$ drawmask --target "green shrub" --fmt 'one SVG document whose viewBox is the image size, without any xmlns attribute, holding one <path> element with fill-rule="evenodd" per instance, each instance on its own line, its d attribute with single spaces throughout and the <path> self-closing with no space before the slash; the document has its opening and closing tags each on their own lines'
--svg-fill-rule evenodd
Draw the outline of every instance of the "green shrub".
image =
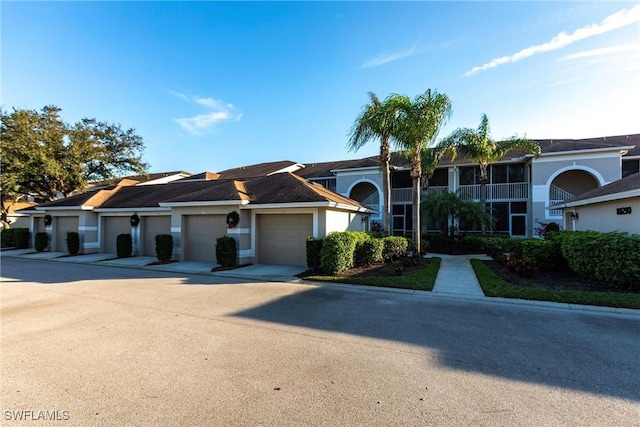
<svg viewBox="0 0 640 427">
<path fill-rule="evenodd" d="M 640 236 L 633 236 L 626 233 L 615 232 L 603 233 L 592 231 L 561 232 L 560 244 L 562 253 L 568 264 L 569 268 L 581 276 L 594 278 L 606 286 L 628 289 L 634 291 L 640 291 L 640 240 Z"/>
<path fill-rule="evenodd" d="M 560 249 L 560 245 L 558 241 L 552 240 L 530 239 L 524 239 L 520 242 L 522 250 L 522 258 L 532 263 L 538 269 L 546 271 L 556 270 L 563 265 L 563 258 Z"/>
<path fill-rule="evenodd" d="M 306 242 L 306 259 L 308 268 L 316 270 L 320 268 L 321 262 L 321 252 L 323 243 L 323 239 L 316 239 L 312 237 L 309 237 Z"/>
<path fill-rule="evenodd" d="M 79 253 L 80 249 L 80 237 L 78 232 L 71 232 L 66 232 L 66 242 L 68 253 L 71 255 L 75 255 Z"/>
<path fill-rule="evenodd" d="M 118 234 L 116 241 L 116 249 L 118 258 L 124 258 L 132 256 L 132 238 L 131 234 L 127 233 L 125 234 Z"/>
<path fill-rule="evenodd" d="M 14 229 L 2 229 L 0 232 L 0 247 L 4 248 L 13 247 L 14 245 L 14 241 L 13 237 Z"/>
<path fill-rule="evenodd" d="M 49 237 L 47 233 L 45 232 L 39 232 L 35 234 L 35 248 L 37 252 L 42 252 L 46 250 L 49 245 Z"/>
<path fill-rule="evenodd" d="M 13 238 L 14 244 L 17 249 L 25 249 L 29 247 L 30 233 L 28 228 L 15 228 L 13 232 Z"/>
<path fill-rule="evenodd" d="M 232 267 L 237 265 L 237 248 L 236 241 L 234 238 L 227 236 L 223 236 L 216 239 L 216 260 L 218 264 L 224 267 Z"/>
<path fill-rule="evenodd" d="M 159 234 L 155 236 L 155 251 L 158 261 L 165 263 L 171 260 L 173 252 L 173 236 L 170 234 Z"/>
<path fill-rule="evenodd" d="M 328 234 L 324 240 L 321 251 L 321 268 L 325 273 L 334 275 L 353 267 L 354 263 L 354 255 L 356 244 L 359 239 L 354 232 L 333 232 Z"/>
<path fill-rule="evenodd" d="M 554 222 L 549 222 L 545 227 L 545 235 L 549 232 L 556 232 L 560 231 L 560 228 L 558 223 Z"/>
<path fill-rule="evenodd" d="M 382 239 L 376 238 L 370 238 L 363 241 L 357 242 L 354 255 L 354 264 L 357 266 L 368 266 L 380 263 L 384 260 L 382 255 L 384 246 Z"/>
<path fill-rule="evenodd" d="M 383 252 L 382 254 L 384 261 L 388 262 L 397 259 L 406 255 L 408 251 L 409 247 L 409 241 L 404 237 L 391 236 L 383 238 Z"/>
</svg>

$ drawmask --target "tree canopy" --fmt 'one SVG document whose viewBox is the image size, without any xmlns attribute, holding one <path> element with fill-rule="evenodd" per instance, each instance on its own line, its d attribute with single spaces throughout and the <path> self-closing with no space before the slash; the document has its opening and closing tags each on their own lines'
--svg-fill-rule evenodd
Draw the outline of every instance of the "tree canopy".
<svg viewBox="0 0 640 427">
<path fill-rule="evenodd" d="M 0 181 L 3 214 L 6 214 L 5 205 L 8 200 L 16 201 L 29 196 L 42 200 L 54 200 L 60 196 L 66 196 L 83 189 L 89 181 L 107 180 L 128 174 L 147 174 L 148 164 L 142 161 L 144 146 L 142 138 L 135 133 L 135 129 L 122 129 L 120 125 L 86 118 L 71 126 L 63 121 L 60 116 L 61 109 L 55 106 L 46 106 L 39 111 L 14 108 L 12 112 L 0 111 L 1 120 L 0 153 L 1 170 Z"/>
</svg>

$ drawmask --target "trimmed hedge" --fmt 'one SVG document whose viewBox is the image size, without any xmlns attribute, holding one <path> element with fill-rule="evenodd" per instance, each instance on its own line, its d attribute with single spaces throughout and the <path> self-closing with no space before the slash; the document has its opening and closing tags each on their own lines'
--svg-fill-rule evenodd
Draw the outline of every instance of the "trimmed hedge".
<svg viewBox="0 0 640 427">
<path fill-rule="evenodd" d="M 574 231 L 576 232 L 561 233 L 561 252 L 571 269 L 579 275 L 596 279 L 607 286 L 635 291 L 640 291 L 640 236 L 633 236 L 626 233 L 615 232 L 603 233 L 592 231 Z"/>
<path fill-rule="evenodd" d="M 409 240 L 404 237 L 391 236 L 383 238 L 383 252 L 382 254 L 384 261 L 388 262 L 399 258 L 406 255 L 409 249 Z"/>
<path fill-rule="evenodd" d="M 0 232 L 0 246 L 3 248 L 10 247 L 14 247 L 14 233 L 15 229 L 2 229 Z"/>
<path fill-rule="evenodd" d="M 354 253 L 358 239 L 353 232 L 333 232 L 328 234 L 325 238 L 322 246 L 320 258 L 321 258 L 320 264 L 322 269 L 325 273 L 334 275 L 353 267 L 354 263 Z"/>
<path fill-rule="evenodd" d="M 17 249 L 25 249 L 29 247 L 30 233 L 28 228 L 15 228 L 13 232 L 13 238 L 14 244 Z"/>
<path fill-rule="evenodd" d="M 547 271 L 556 270 L 564 265 L 559 242 L 555 240 L 549 239 L 542 240 L 540 239 L 523 239 L 520 244 L 522 252 L 522 259 L 529 261 L 538 269 Z"/>
<path fill-rule="evenodd" d="M 118 234 L 116 241 L 116 249 L 118 258 L 124 258 L 132 256 L 132 238 L 131 234 L 127 233 L 125 234 Z"/>
<path fill-rule="evenodd" d="M 316 239 L 312 237 L 308 237 L 306 244 L 306 260 L 308 268 L 316 270 L 320 268 L 321 262 L 321 252 L 323 244 L 323 239 Z"/>
<path fill-rule="evenodd" d="M 355 249 L 354 256 L 354 264 L 357 266 L 369 266 L 383 262 L 383 254 L 384 244 L 382 240 L 377 238 L 369 237 L 368 239 L 358 242 Z"/>
<path fill-rule="evenodd" d="M 37 252 L 42 252 L 46 250 L 49 245 L 49 237 L 47 233 L 45 232 L 39 232 L 35 234 L 35 248 Z"/>
<path fill-rule="evenodd" d="M 237 265 L 237 248 L 236 241 L 234 238 L 227 236 L 223 236 L 216 239 L 216 260 L 218 264 L 224 267 L 232 267 Z"/>
<path fill-rule="evenodd" d="M 165 263 L 171 260 L 173 252 L 173 236 L 170 234 L 159 234 L 155 236 L 155 251 L 157 259 L 161 262 Z"/>
<path fill-rule="evenodd" d="M 80 237 L 78 232 L 71 231 L 66 233 L 66 240 L 67 250 L 70 255 L 75 255 L 79 253 L 80 249 Z"/>
</svg>

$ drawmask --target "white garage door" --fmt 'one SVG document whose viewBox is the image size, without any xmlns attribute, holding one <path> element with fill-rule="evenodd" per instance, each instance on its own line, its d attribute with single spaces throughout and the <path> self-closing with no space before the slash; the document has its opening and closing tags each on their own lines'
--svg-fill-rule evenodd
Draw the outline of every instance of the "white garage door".
<svg viewBox="0 0 640 427">
<path fill-rule="evenodd" d="M 55 217 L 55 240 L 54 244 L 55 246 L 54 251 L 60 251 L 67 252 L 66 233 L 71 231 L 74 232 L 78 232 L 79 217 L 75 216 L 70 217 Z"/>
<path fill-rule="evenodd" d="M 103 226 L 104 246 L 104 252 L 116 254 L 117 252 L 117 236 L 120 234 L 131 234 L 130 217 L 128 216 L 124 217 L 104 217 Z"/>
<path fill-rule="evenodd" d="M 183 244 L 185 260 L 195 261 L 216 262 L 215 247 L 216 243 L 216 239 L 227 234 L 226 215 L 189 215 L 184 217 Z"/>
<path fill-rule="evenodd" d="M 142 216 L 140 227 L 143 234 L 143 241 L 142 254 L 145 256 L 156 256 L 155 247 L 155 236 L 159 234 L 170 234 L 171 220 L 171 216 Z"/>
<path fill-rule="evenodd" d="M 258 249 L 258 263 L 288 265 L 306 266 L 306 240 L 313 232 L 313 218 L 312 214 L 275 214 L 271 215 L 257 215 Z"/>
</svg>

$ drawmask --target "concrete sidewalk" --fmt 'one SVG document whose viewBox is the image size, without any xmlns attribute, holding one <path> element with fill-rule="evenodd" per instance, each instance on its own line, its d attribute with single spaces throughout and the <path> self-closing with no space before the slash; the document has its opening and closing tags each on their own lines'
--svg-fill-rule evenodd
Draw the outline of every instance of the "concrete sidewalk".
<svg viewBox="0 0 640 427">
<path fill-rule="evenodd" d="M 440 257 L 442 261 L 436 279 L 433 292 L 439 294 L 451 294 L 468 297 L 477 298 L 482 298 L 485 296 L 479 284 L 474 271 L 469 260 L 473 259 L 490 260 L 491 258 L 485 255 L 471 254 L 473 255 L 459 255 L 433 254 L 434 257 Z"/>
</svg>

